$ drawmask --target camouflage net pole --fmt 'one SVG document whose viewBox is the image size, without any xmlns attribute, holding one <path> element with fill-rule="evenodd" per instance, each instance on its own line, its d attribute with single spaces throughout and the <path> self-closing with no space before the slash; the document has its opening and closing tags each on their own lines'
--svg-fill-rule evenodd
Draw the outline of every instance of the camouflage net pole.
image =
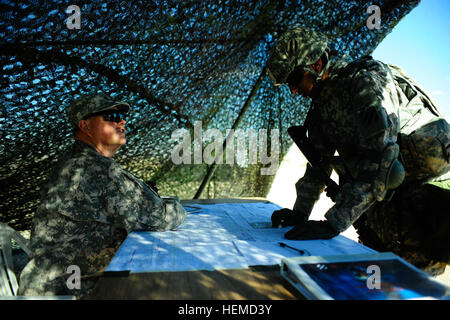
<svg viewBox="0 0 450 320">
<path fill-rule="evenodd" d="M 232 127 L 232 130 L 235 130 L 239 125 L 245 113 L 248 109 L 256 93 L 260 87 L 264 77 L 266 74 L 266 67 L 264 67 L 256 83 L 253 87 L 251 92 L 246 101 Z M 214 173 L 217 165 L 217 161 L 214 161 L 213 164 L 208 167 L 208 170 L 199 188 L 194 196 L 194 199 L 198 199 L 209 182 Z M 222 150 L 226 150 L 228 144 L 230 140 L 230 135 L 226 137 L 223 143 Z M 222 156 L 222 152 L 215 157 L 217 158 Z"/>
</svg>

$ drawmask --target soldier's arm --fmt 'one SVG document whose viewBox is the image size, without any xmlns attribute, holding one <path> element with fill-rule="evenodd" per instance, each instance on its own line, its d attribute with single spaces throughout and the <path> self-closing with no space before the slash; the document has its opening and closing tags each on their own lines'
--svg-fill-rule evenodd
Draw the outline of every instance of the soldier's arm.
<svg viewBox="0 0 450 320">
<path fill-rule="evenodd" d="M 141 219 L 134 229 L 135 230 L 165 231 L 175 229 L 185 220 L 187 213 L 177 197 L 163 197 L 159 199 L 161 201 L 155 200 L 156 206 L 151 209 L 151 212 L 147 211 L 147 214 L 144 219 Z"/>
<path fill-rule="evenodd" d="M 305 215 L 305 220 L 307 220 L 316 202 L 325 188 L 325 183 L 322 178 L 322 174 L 319 168 L 313 167 L 308 163 L 306 169 L 304 176 L 296 183 L 297 198 L 293 208 L 296 211 Z M 320 118 L 316 110 L 309 111 L 315 113 L 311 115 L 311 121 L 308 130 L 309 138 L 316 151 L 322 156 L 333 156 L 335 149 L 326 139 L 321 130 Z M 323 164 L 323 169 L 330 177 L 332 169 L 330 165 L 325 162 Z"/>
<path fill-rule="evenodd" d="M 308 163 L 306 169 L 305 173 L 303 177 L 299 179 L 295 186 L 296 188 L 297 197 L 294 205 L 293 210 L 304 215 L 306 221 L 308 219 L 316 202 L 325 188 L 325 184 L 318 169 L 313 167 Z M 327 173 L 331 176 L 331 168 L 329 168 Z"/>
<path fill-rule="evenodd" d="M 177 228 L 184 220 L 187 214 L 185 210 L 176 197 L 168 198 L 162 198 L 142 181 L 127 172 L 117 165 L 112 167 L 109 171 L 109 184 L 104 187 L 104 197 L 110 204 L 107 208 L 109 217 L 113 217 L 114 222 L 120 224 L 129 232 L 133 230 L 165 231 Z"/>
<path fill-rule="evenodd" d="M 394 189 L 403 181 L 404 175 L 403 167 L 397 159 L 399 154 L 399 147 L 396 141 L 399 130 L 398 120 L 395 111 L 398 104 L 394 82 L 386 67 L 380 63 L 374 63 L 370 68 L 359 71 L 354 78 L 353 105 L 355 113 L 354 121 L 356 122 L 357 136 L 355 151 L 359 159 L 354 168 L 354 180 L 350 183 L 345 184 L 341 189 L 336 199 L 336 204 L 325 215 L 330 224 L 339 232 L 343 231 L 353 224 L 375 201 L 382 201 L 389 189 Z"/>
<path fill-rule="evenodd" d="M 45 211 L 56 212 L 75 221 L 91 222 L 111 225 L 117 228 L 124 229 L 128 232 L 135 230 L 142 230 L 163 231 L 176 228 L 183 222 L 187 214 L 177 198 L 162 198 L 143 182 L 125 170 L 118 163 L 87 157 L 69 161 L 49 190 L 47 195 L 42 204 Z"/>
</svg>

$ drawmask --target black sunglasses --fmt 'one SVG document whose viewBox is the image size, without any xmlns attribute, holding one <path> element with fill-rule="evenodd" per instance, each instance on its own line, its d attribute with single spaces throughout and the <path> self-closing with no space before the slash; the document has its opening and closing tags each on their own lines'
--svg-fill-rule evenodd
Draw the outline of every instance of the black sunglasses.
<svg viewBox="0 0 450 320">
<path fill-rule="evenodd" d="M 81 120 L 85 120 L 92 117 L 102 115 L 104 120 L 110 122 L 114 122 L 118 123 L 125 119 L 126 115 L 123 113 L 119 111 L 110 109 L 110 110 L 101 111 L 99 112 L 90 114 L 82 118 L 84 119 Z"/>
</svg>

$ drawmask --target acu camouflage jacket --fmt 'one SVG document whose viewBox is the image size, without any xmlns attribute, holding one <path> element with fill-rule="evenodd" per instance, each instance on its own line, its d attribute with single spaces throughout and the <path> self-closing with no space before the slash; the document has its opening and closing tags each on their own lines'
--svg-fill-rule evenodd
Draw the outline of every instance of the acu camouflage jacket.
<svg viewBox="0 0 450 320">
<path fill-rule="evenodd" d="M 408 90 L 403 91 L 393 74 L 399 70 L 369 57 L 364 57 L 349 63 L 341 61 L 331 66 L 329 76 L 313 92 L 310 120 L 307 126 L 309 138 L 323 158 L 329 175 L 334 168 L 339 176 L 341 189 L 337 196 L 335 205 L 324 216 L 337 231 L 342 232 L 352 225 L 376 200 L 381 201 L 386 193 L 386 180 L 389 167 L 393 160 L 397 158 L 400 149 L 397 139 L 399 133 L 408 133 L 439 116 L 438 110 L 427 110 L 424 106 L 423 99 L 418 95 L 408 97 Z M 296 184 L 297 196 L 294 210 L 309 215 L 325 186 L 316 169 L 308 165 L 305 174 Z M 380 126 L 372 123 L 378 116 L 385 125 Z M 334 156 L 337 150 L 338 156 Z"/>
<path fill-rule="evenodd" d="M 34 218 L 30 239 L 32 251 L 31 261 L 25 268 L 21 276 L 21 293 L 41 294 L 52 293 L 51 283 L 65 274 L 68 266 L 75 265 L 80 267 L 82 276 L 94 274 L 107 266 L 126 235 L 133 230 L 166 231 L 177 227 L 185 220 L 186 212 L 177 198 L 162 198 L 145 183 L 124 169 L 112 159 L 101 155 L 92 147 L 80 141 L 76 141 L 50 176 L 49 181 L 43 191 L 43 196 Z"/>
</svg>

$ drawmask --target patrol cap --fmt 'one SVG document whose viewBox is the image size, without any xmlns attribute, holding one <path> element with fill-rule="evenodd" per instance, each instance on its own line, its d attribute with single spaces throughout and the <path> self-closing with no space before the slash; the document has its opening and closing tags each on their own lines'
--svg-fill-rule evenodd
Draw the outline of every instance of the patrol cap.
<svg viewBox="0 0 450 320">
<path fill-rule="evenodd" d="M 129 104 L 124 102 L 119 101 L 115 101 L 110 97 L 103 93 L 97 93 L 83 96 L 72 102 L 66 109 L 66 113 L 70 123 L 76 127 L 79 121 L 84 117 L 90 114 L 111 109 L 115 107 L 120 111 L 124 113 L 128 112 L 130 108 Z"/>
<path fill-rule="evenodd" d="M 275 85 L 276 86 L 283 84 L 294 69 L 299 66 L 307 67 L 317 62 L 328 47 L 328 40 L 326 36 L 322 34 L 305 27 L 295 27 L 283 33 L 277 41 L 272 51 L 267 65 L 268 75 Z"/>
</svg>

